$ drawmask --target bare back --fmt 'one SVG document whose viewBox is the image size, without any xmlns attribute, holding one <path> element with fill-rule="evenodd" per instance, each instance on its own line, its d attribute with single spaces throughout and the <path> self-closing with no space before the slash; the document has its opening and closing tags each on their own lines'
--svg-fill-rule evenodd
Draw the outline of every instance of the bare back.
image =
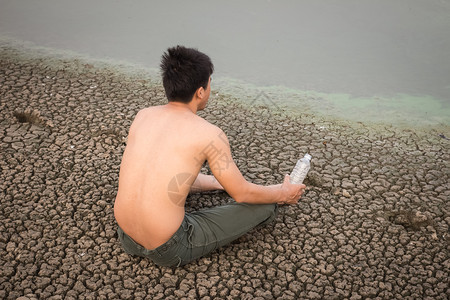
<svg viewBox="0 0 450 300">
<path fill-rule="evenodd" d="M 201 165 L 205 158 L 201 153 L 208 141 L 208 137 L 216 132 L 216 127 L 191 112 L 181 108 L 170 108 L 166 106 L 157 106 L 141 110 L 136 117 L 130 129 L 127 146 L 124 152 L 119 177 L 119 187 L 114 208 L 115 217 L 120 227 L 137 242 L 148 249 L 154 249 L 168 240 L 177 230 L 181 224 L 185 214 L 184 205 L 191 186 L 200 170 Z"/>
</svg>

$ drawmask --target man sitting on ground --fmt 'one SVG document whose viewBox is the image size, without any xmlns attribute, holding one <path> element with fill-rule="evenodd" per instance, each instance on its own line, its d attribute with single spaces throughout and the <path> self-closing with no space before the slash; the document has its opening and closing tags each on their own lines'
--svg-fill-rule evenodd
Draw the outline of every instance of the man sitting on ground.
<svg viewBox="0 0 450 300">
<path fill-rule="evenodd" d="M 205 255 L 238 238 L 256 226 L 270 223 L 276 216 L 278 204 L 296 204 L 304 192 L 305 185 L 290 184 L 287 174 L 282 184 L 266 186 L 250 183 L 243 177 L 232 158 L 228 139 L 221 129 L 195 114 L 206 107 L 210 95 L 213 64 L 208 56 L 194 49 L 178 46 L 170 49 L 163 55 L 161 64 L 163 83 L 168 101 L 166 105 L 151 107 L 141 110 L 137 115 L 131 126 L 120 169 L 118 191 L 114 207 L 115 218 L 119 226 L 118 231 L 119 239 L 127 253 L 148 258 L 158 265 L 165 266 L 180 266 Z M 224 189 L 236 202 L 221 206 L 189 213 L 185 213 L 185 200 L 190 191 L 206 190 Z M 201 167 L 206 160 L 213 175 L 200 174 Z"/>
</svg>

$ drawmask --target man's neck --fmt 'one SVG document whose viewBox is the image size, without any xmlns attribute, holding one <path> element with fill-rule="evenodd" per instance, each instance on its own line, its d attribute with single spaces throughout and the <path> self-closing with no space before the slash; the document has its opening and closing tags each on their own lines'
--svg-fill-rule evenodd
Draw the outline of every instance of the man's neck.
<svg viewBox="0 0 450 300">
<path fill-rule="evenodd" d="M 173 101 L 169 101 L 167 105 L 165 105 L 169 108 L 179 110 L 188 110 L 195 114 L 197 113 L 197 107 L 194 102 L 195 101 L 192 101 L 188 103 L 184 103 Z"/>
</svg>

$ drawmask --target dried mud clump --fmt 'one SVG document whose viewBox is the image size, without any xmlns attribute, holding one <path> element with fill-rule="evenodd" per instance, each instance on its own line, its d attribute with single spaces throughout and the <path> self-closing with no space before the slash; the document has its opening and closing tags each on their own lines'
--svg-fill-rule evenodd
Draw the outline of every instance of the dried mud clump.
<svg viewBox="0 0 450 300">
<path fill-rule="evenodd" d="M 37 110 L 33 110 L 28 108 L 24 110 L 17 110 L 13 112 L 13 115 L 19 123 L 24 123 L 35 124 L 35 125 L 52 127 L 54 126 L 52 121 L 48 120 L 41 116 L 41 113 Z"/>
<path fill-rule="evenodd" d="M 427 216 L 419 211 L 414 212 L 412 211 L 400 211 L 396 212 L 391 212 L 386 215 L 388 215 L 388 219 L 389 221 L 394 223 L 395 224 L 401 225 L 408 229 L 412 229 L 417 230 L 421 227 L 429 225 L 431 222 L 427 217 Z"/>
</svg>

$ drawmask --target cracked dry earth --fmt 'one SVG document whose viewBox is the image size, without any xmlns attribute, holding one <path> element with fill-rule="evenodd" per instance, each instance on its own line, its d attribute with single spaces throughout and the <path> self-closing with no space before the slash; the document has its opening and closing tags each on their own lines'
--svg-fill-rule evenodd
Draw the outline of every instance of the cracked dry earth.
<svg viewBox="0 0 450 300">
<path fill-rule="evenodd" d="M 152 82 L 103 67 L 97 67 L 78 60 L 49 60 L 45 57 L 28 57 L 4 48 L 0 56 L 0 164 L 1 168 L 0 195 L 0 298 L 5 299 L 365 299 L 449 299 L 449 281 L 449 198 L 449 141 L 439 136 L 442 132 L 431 130 L 421 132 L 390 127 L 385 128 L 316 120 L 312 117 L 287 116 L 283 111 L 274 112 L 264 107 L 248 108 L 224 96 L 214 96 L 201 116 L 222 128 L 229 137 L 236 163 L 247 178 L 255 183 L 268 184 L 281 182 L 285 174 L 290 172 L 298 157 L 308 151 L 313 157 L 312 170 L 306 182 L 308 190 L 297 206 L 282 206 L 275 224 L 255 230 L 209 256 L 180 268 L 159 267 L 147 260 L 128 256 L 122 250 L 117 239 L 113 208 L 120 162 L 130 124 L 137 111 L 147 106 L 166 103 L 163 90 Z M 231 201 L 227 193 L 216 193 L 189 195 L 187 210 L 195 210 Z"/>
</svg>

